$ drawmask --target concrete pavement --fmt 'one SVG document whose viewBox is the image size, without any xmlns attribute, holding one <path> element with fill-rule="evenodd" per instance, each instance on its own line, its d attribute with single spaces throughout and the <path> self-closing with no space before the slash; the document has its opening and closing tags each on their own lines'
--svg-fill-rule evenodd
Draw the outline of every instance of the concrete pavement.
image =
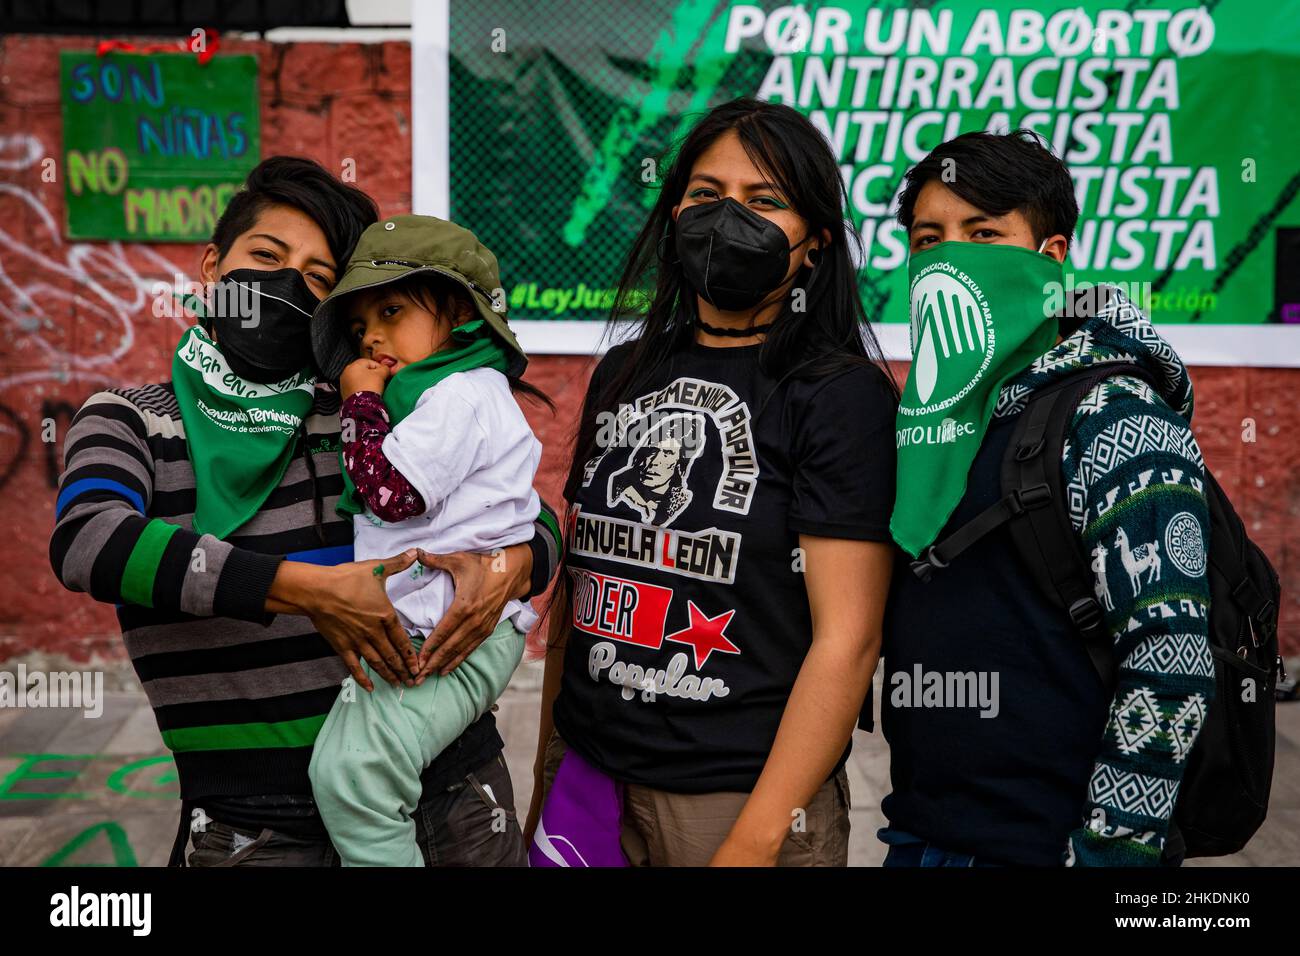
<svg viewBox="0 0 1300 956">
<path fill-rule="evenodd" d="M 145 698 L 127 663 L 106 669 L 103 715 L 90 720 L 73 709 L 0 709 L 0 866 L 58 865 L 163 866 L 167 859 L 177 823 L 178 802 L 174 769 Z M 1188 865 L 1267 866 L 1300 864 L 1300 703 L 1279 704 L 1277 758 L 1269 819 L 1250 845 L 1238 855 Z M 884 848 L 873 836 L 882 823 L 879 802 L 888 791 L 888 751 L 881 735 L 857 732 L 849 768 L 853 807 L 850 864 L 876 867 L 884 857 Z M 523 663 L 499 704 L 498 717 L 521 816 L 530 802 L 541 663 Z M 18 660 L 9 660 L 0 669 L 15 672 Z M 49 668 L 48 662 L 28 662 L 29 669 Z"/>
</svg>

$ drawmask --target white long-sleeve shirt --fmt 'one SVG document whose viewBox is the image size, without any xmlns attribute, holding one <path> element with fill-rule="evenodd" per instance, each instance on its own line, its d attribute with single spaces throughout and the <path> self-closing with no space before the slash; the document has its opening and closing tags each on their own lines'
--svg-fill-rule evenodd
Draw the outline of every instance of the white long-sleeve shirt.
<svg viewBox="0 0 1300 956">
<path fill-rule="evenodd" d="M 384 522 L 367 507 L 354 518 L 356 560 L 387 558 L 414 546 L 433 553 L 464 551 L 491 553 L 531 539 L 541 503 L 533 485 L 542 450 L 511 392 L 505 375 L 491 368 L 480 368 L 451 374 L 422 394 L 412 411 L 383 439 L 382 452 L 423 498 L 425 512 L 398 522 Z M 454 588 L 451 575 L 418 564 L 387 579 L 386 588 L 401 623 L 409 631 L 428 635 L 452 602 Z M 520 630 L 528 631 L 538 620 L 529 603 L 511 599 L 503 610 L 501 620 L 510 618 Z"/>
</svg>

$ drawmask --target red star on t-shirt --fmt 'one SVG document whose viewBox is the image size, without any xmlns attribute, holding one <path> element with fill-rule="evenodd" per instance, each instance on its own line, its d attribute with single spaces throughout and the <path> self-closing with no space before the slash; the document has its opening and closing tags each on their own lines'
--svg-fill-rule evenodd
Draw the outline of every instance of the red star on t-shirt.
<svg viewBox="0 0 1300 956">
<path fill-rule="evenodd" d="M 685 629 L 666 635 L 665 639 L 691 645 L 694 649 L 696 670 L 701 669 L 713 651 L 736 654 L 741 650 L 726 638 L 724 631 L 735 613 L 734 608 L 714 617 L 709 617 L 698 608 L 693 601 L 688 600 L 689 624 Z"/>
</svg>

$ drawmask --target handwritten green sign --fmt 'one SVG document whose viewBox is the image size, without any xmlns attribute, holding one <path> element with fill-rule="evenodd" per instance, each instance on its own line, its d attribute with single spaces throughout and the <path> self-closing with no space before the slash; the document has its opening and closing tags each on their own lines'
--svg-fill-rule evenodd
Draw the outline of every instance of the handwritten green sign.
<svg viewBox="0 0 1300 956">
<path fill-rule="evenodd" d="M 208 239 L 227 202 L 259 160 L 260 144 L 256 57 L 247 55 L 219 56 L 200 66 L 195 56 L 180 54 L 107 54 L 64 52 L 60 55 L 64 154 L 63 175 L 69 239 L 119 239 L 139 241 L 202 241 Z"/>
</svg>

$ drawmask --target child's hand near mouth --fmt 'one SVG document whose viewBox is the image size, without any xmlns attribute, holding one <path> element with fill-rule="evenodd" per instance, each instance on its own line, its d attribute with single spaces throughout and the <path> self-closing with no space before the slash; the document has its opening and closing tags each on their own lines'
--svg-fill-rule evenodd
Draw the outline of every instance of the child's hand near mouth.
<svg viewBox="0 0 1300 956">
<path fill-rule="evenodd" d="M 344 399 L 359 391 L 371 391 L 382 394 L 392 373 L 389 365 L 366 358 L 359 358 L 346 366 L 340 378 L 340 388 Z"/>
</svg>

